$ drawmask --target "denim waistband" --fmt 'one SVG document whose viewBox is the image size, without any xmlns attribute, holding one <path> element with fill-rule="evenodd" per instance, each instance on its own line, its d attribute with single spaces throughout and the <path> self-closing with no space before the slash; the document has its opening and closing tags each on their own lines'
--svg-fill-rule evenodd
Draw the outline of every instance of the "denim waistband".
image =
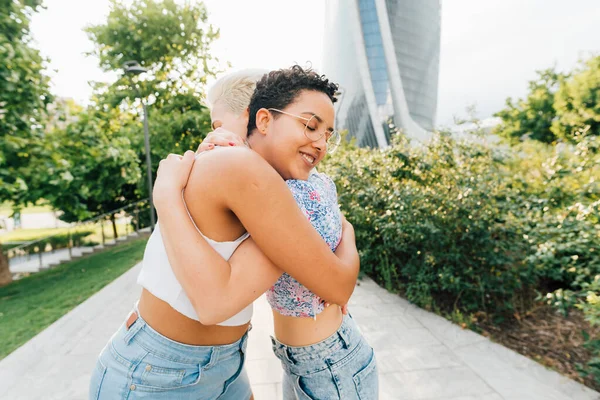
<svg viewBox="0 0 600 400">
<path fill-rule="evenodd" d="M 124 323 L 119 335 L 127 344 L 133 340 L 149 352 L 159 357 L 182 363 L 196 364 L 215 363 L 220 360 L 226 359 L 237 355 L 240 350 L 245 353 L 247 343 L 248 333 L 251 327 L 244 334 L 240 339 L 233 343 L 224 345 L 208 346 L 190 345 L 174 341 L 166 337 L 155 330 L 141 317 L 136 303 L 134 310 L 138 316 L 134 323 L 128 329 Z"/>
<path fill-rule="evenodd" d="M 271 339 L 275 355 L 286 364 L 295 365 L 300 365 L 304 363 L 313 363 L 318 360 L 324 363 L 333 362 L 330 358 L 341 349 L 351 349 L 357 345 L 361 340 L 362 336 L 354 320 L 348 315 L 344 315 L 342 323 L 336 332 L 322 341 L 308 346 L 289 346 L 279 341 L 271 335 Z"/>
</svg>

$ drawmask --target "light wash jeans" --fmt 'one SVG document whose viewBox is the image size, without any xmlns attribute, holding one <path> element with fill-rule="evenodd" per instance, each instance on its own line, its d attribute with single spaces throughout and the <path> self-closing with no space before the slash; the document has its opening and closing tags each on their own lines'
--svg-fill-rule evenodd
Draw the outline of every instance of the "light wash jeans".
<svg viewBox="0 0 600 400">
<path fill-rule="evenodd" d="M 275 354 L 281 361 L 284 370 L 283 385 L 283 400 L 332 400 L 336 399 L 347 400 L 371 400 L 378 399 L 378 376 L 376 360 L 373 350 L 361 334 L 354 320 L 350 316 L 345 315 L 341 326 L 332 336 L 314 345 L 299 347 L 288 346 L 278 341 L 272 337 L 273 350 Z"/>
<path fill-rule="evenodd" d="M 91 378 L 89 393 L 89 399 L 121 399 L 125 400 L 142 399 L 246 400 L 250 398 L 251 390 L 244 364 L 248 332 L 234 344 L 215 346 L 193 346 L 172 341 L 152 329 L 141 317 L 138 311 L 138 318 L 128 330 L 124 323 L 101 352 Z"/>
</svg>

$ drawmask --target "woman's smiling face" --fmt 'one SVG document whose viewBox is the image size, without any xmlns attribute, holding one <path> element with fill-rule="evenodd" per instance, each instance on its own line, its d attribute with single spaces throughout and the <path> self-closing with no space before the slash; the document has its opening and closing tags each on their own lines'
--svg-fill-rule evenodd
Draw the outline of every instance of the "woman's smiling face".
<svg viewBox="0 0 600 400">
<path fill-rule="evenodd" d="M 263 156 L 278 172 L 285 179 L 308 179 L 310 172 L 324 157 L 327 151 L 327 147 L 325 131 L 333 129 L 335 114 L 333 104 L 329 96 L 322 92 L 311 90 L 302 90 L 293 102 L 280 112 L 261 109 L 257 114 L 257 132 L 252 134 L 261 136 L 265 146 Z M 319 140 L 314 141 L 305 136 L 305 128 L 309 133 L 324 133 Z"/>
</svg>

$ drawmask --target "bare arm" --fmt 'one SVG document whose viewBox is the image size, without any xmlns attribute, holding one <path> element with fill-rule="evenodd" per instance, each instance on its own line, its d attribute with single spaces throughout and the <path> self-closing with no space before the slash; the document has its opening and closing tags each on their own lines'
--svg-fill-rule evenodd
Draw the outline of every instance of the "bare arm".
<svg viewBox="0 0 600 400">
<path fill-rule="evenodd" d="M 165 210 L 158 207 L 160 229 L 169 261 L 175 275 L 192 303 L 201 323 L 211 325 L 227 320 L 255 300 L 274 284 L 283 272 L 272 263 L 260 250 L 251 238 L 246 239 L 236 250 L 228 262 L 218 254 L 196 230 L 184 209 L 178 205 L 173 205 Z M 190 251 L 190 249 L 200 249 L 197 251 Z"/>
<path fill-rule="evenodd" d="M 224 208 L 232 210 L 251 234 L 259 247 L 250 242 L 243 243 L 228 263 L 198 234 L 188 217 L 180 196 L 161 195 L 163 206 L 157 201 L 161 230 L 170 262 L 177 277 L 204 323 L 214 323 L 233 315 L 263 293 L 282 273 L 274 264 L 279 265 L 313 292 L 332 303 L 345 304 L 352 293 L 358 272 L 359 262 L 352 229 L 344 229 L 344 236 L 336 257 L 302 213 L 282 179 L 261 157 L 247 150 L 227 149 L 227 155 L 212 156 L 206 155 L 196 162 L 186 190 L 186 198 L 194 215 L 193 205 L 196 194 L 203 184 L 216 189 L 211 195 L 223 202 Z M 226 306 L 222 298 L 229 299 Z"/>
<path fill-rule="evenodd" d="M 217 324 L 230 318 L 259 297 L 274 284 L 283 272 L 268 259 L 251 238 L 245 240 L 227 262 L 210 246 L 210 251 L 218 262 L 213 264 L 212 261 L 203 261 L 204 255 L 190 254 L 188 248 L 201 246 L 198 242 L 207 242 L 194 228 L 186 212 L 175 205 L 165 213 L 160 213 L 161 233 L 174 229 L 182 235 L 181 241 L 169 233 L 163 234 L 163 241 L 174 273 L 192 302 L 201 322 L 206 325 Z M 342 240 L 335 252 L 339 259 L 349 262 L 359 262 L 355 244 L 354 231 L 350 224 L 344 224 Z"/>
</svg>

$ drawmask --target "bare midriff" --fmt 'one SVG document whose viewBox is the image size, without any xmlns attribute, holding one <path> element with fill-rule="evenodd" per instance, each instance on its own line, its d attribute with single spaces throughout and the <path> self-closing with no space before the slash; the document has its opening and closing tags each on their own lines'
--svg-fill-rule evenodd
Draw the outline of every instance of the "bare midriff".
<svg viewBox="0 0 600 400">
<path fill-rule="evenodd" d="M 247 330 L 249 323 L 239 326 L 202 325 L 199 321 L 187 317 L 175 310 L 167 303 L 153 295 L 148 291 L 143 288 L 138 307 L 141 316 L 148 324 L 153 329 L 162 335 L 174 341 L 185 344 L 203 346 L 210 346 L 230 344 L 239 340 Z"/>
<path fill-rule="evenodd" d="M 275 338 L 280 342 L 290 346 L 308 346 L 322 341 L 336 332 L 341 325 L 343 319 L 343 315 L 339 306 L 335 305 L 331 305 L 317 315 L 316 319 L 308 317 L 294 317 L 281 315 L 277 311 L 272 310 L 274 321 Z"/>
</svg>

